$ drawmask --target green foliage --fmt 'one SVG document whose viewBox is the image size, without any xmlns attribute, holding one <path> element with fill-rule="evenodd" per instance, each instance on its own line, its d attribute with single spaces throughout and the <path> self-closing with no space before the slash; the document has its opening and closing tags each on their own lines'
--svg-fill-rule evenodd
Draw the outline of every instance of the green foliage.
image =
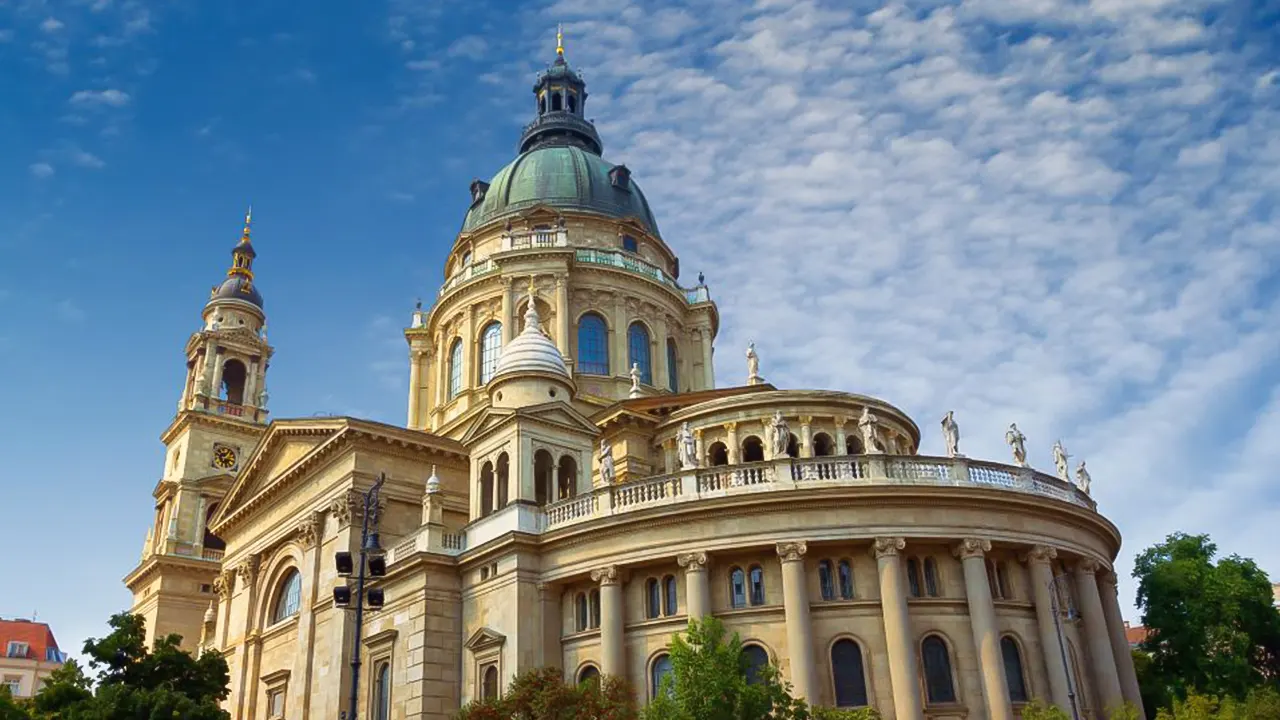
<svg viewBox="0 0 1280 720">
<path fill-rule="evenodd" d="M 1071 720 L 1068 713 L 1054 705 L 1048 704 L 1043 699 L 1037 698 L 1022 709 L 1021 720 Z"/>
<path fill-rule="evenodd" d="M 1251 688 L 1264 684 L 1274 684 L 1280 676 L 1280 614 L 1274 606 L 1269 578 L 1253 561 L 1234 555 L 1214 561 L 1217 549 L 1207 536 L 1176 533 L 1137 556 L 1133 576 L 1139 580 L 1137 596 L 1149 634 L 1142 647 L 1151 656 L 1138 675 L 1145 697 L 1162 706 L 1165 698 L 1186 698 L 1193 687 L 1211 696 L 1244 698 Z"/>
<path fill-rule="evenodd" d="M 1280 695 L 1274 687 L 1265 686 L 1256 688 L 1248 693 L 1244 700 L 1239 700 L 1229 696 L 1223 697 L 1199 694 L 1190 690 L 1185 700 L 1175 700 L 1170 708 L 1161 708 L 1156 716 L 1157 720 L 1280 720 Z"/>
<path fill-rule="evenodd" d="M 809 717 L 813 720 L 881 720 L 881 715 L 874 708 L 866 707 L 853 709 L 847 708 L 829 708 L 817 706 L 809 707 Z"/>
<path fill-rule="evenodd" d="M 7 685 L 0 685 L 0 720 L 30 720 L 31 716 L 26 708 L 26 704 L 13 698 Z"/>
<path fill-rule="evenodd" d="M 90 692 L 90 683 L 76 663 L 69 662 L 51 676 L 32 703 L 32 717 L 39 719 L 76 720 L 114 720 L 121 718 L 148 720 L 179 718 L 186 720 L 229 720 L 229 716 L 218 704 L 228 696 L 229 674 L 226 663 L 220 655 L 209 652 L 196 657 L 178 647 L 181 638 L 175 634 L 157 639 L 152 650 L 146 649 L 144 620 L 139 616 L 123 613 L 112 617 L 109 622 L 114 631 L 100 640 L 89 639 L 83 648 L 90 664 L 99 674 L 96 692 Z"/>
<path fill-rule="evenodd" d="M 587 720 L 636 720 L 638 716 L 633 695 L 626 683 L 617 678 L 606 677 L 599 681 L 590 681 L 575 687 L 564 683 L 562 671 L 556 668 L 541 668 L 526 672 L 514 678 L 506 694 L 502 698 L 474 701 L 461 709 L 455 716 L 455 720 Z"/>
</svg>

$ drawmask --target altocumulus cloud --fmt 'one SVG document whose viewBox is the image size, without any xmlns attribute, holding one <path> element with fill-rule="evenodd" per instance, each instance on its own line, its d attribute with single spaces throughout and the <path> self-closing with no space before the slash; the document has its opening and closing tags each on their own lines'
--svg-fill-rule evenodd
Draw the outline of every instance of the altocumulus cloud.
<svg viewBox="0 0 1280 720">
<path fill-rule="evenodd" d="M 673 2 L 560 0 L 537 11 L 537 26 L 566 22 L 570 59 L 589 65 L 593 109 L 611 160 L 632 166 L 688 275 L 705 268 L 724 317 L 716 370 L 723 385 L 745 380 L 741 347 L 756 340 L 766 377 L 783 387 L 836 387 L 876 395 L 907 409 L 922 425 L 925 452 L 941 452 L 937 419 L 954 408 L 964 431 L 963 452 L 1004 460 L 1003 427 L 1016 420 L 1030 438 L 1033 462 L 1051 468 L 1049 446 L 1058 438 L 1091 468 L 1099 506 L 1127 535 L 1118 570 L 1127 577 L 1133 554 L 1174 529 L 1211 532 L 1224 550 L 1251 555 L 1279 575 L 1280 498 L 1264 484 L 1280 457 L 1280 308 L 1277 301 L 1280 92 L 1275 68 L 1258 52 L 1215 2 L 1045 2 L 970 0 L 956 4 L 892 2 L 876 7 L 831 0 L 773 1 L 704 0 L 695 14 Z"/>
<path fill-rule="evenodd" d="M 130 95 L 118 89 L 109 88 L 101 91 L 85 90 L 75 92 L 70 99 L 71 105 L 84 106 L 100 106 L 123 107 L 130 102 Z"/>
</svg>

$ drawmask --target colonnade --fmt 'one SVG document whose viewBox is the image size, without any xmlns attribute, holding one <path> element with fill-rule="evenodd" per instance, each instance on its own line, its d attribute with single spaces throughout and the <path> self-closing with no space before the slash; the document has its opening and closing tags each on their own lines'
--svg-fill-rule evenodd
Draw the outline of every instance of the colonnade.
<svg viewBox="0 0 1280 720">
<path fill-rule="evenodd" d="M 1083 558 L 1075 563 L 1070 577 L 1080 610 L 1081 636 L 1087 661 L 1084 665 L 1102 708 L 1109 710 L 1129 701 L 1141 710 L 1142 703 L 1123 624 L 1113 573 L 1108 572 L 1099 577 L 1100 562 Z M 901 555 L 908 542 L 903 537 L 877 537 L 871 547 L 877 561 L 882 615 L 895 720 L 924 720 L 924 709 L 915 640 L 909 617 L 907 578 Z M 981 675 L 982 704 L 991 720 L 1016 719 L 1010 696 L 1000 644 L 1001 637 L 987 575 L 985 555 L 991 550 L 990 540 L 979 537 L 960 538 L 952 550 L 962 564 L 970 622 Z M 807 542 L 793 540 L 775 544 L 781 567 L 789 677 L 795 696 L 814 702 L 819 696 L 805 561 Z M 1048 679 L 1047 700 L 1069 712 L 1074 692 L 1076 704 L 1081 703 L 1081 682 L 1069 675 L 1060 639 L 1056 584 L 1065 580 L 1054 576 L 1052 566 L 1058 551 L 1042 544 L 1027 549 L 1021 556 L 1029 567 L 1043 663 Z M 601 592 L 601 672 L 612 675 L 626 675 L 622 569 L 609 565 L 590 573 Z M 708 553 L 700 551 L 678 555 L 677 563 L 685 571 L 687 616 L 693 620 L 712 614 Z"/>
</svg>

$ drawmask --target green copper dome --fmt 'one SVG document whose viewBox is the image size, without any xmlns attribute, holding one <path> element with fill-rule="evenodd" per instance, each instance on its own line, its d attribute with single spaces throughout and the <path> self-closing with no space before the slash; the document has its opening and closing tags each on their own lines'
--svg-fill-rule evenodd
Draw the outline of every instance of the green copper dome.
<svg viewBox="0 0 1280 720">
<path fill-rule="evenodd" d="M 495 220 L 511 216 L 537 205 L 545 205 L 562 210 L 587 212 L 620 219 L 633 218 L 653 234 L 658 235 L 657 226 L 644 195 L 624 167 L 612 165 L 598 155 L 573 145 L 540 145 L 522 153 L 511 163 L 499 171 L 485 188 L 482 183 L 473 184 L 473 197 L 479 188 L 483 196 L 476 199 L 467 214 L 462 230 L 468 232 Z"/>
</svg>

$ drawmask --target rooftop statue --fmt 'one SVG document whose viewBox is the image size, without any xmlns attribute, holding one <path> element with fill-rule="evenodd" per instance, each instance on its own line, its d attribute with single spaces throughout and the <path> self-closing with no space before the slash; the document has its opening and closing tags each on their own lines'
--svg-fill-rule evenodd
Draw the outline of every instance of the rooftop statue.
<svg viewBox="0 0 1280 720">
<path fill-rule="evenodd" d="M 611 485 L 615 482 L 616 473 L 611 444 L 606 439 L 602 438 L 600 442 L 599 456 L 601 471 L 601 480 L 603 485 Z"/>
<path fill-rule="evenodd" d="M 748 377 L 747 381 L 748 385 L 754 385 L 763 382 L 763 378 L 759 375 L 759 359 L 755 349 L 754 342 L 750 342 L 746 351 L 746 355 L 748 371 Z"/>
<path fill-rule="evenodd" d="M 1069 456 L 1060 438 L 1054 445 L 1052 449 L 1054 462 L 1058 478 L 1069 482 Z"/>
<path fill-rule="evenodd" d="M 776 411 L 773 417 L 771 426 L 772 456 L 775 458 L 787 457 L 791 436 L 788 424 L 783 416 L 781 411 Z"/>
<path fill-rule="evenodd" d="M 953 458 L 960 456 L 958 446 L 960 437 L 959 428 L 954 418 L 954 411 L 948 411 L 941 422 L 947 456 Z"/>
<path fill-rule="evenodd" d="M 873 454 L 885 453 L 885 449 L 878 436 L 877 431 L 878 417 L 871 413 L 870 407 L 864 407 L 863 411 L 858 421 L 859 430 L 862 436 L 866 453 Z"/>
<path fill-rule="evenodd" d="M 1079 461 L 1076 471 L 1076 483 L 1080 490 L 1084 492 L 1086 495 L 1090 495 L 1091 477 L 1086 468 L 1085 461 Z"/>
<path fill-rule="evenodd" d="M 684 422 L 680 429 L 677 440 L 677 447 L 679 458 L 680 466 L 682 470 L 694 469 L 698 467 L 698 461 L 696 447 L 696 440 L 690 426 L 690 422 Z"/>
<path fill-rule="evenodd" d="M 1005 437 L 1007 443 L 1011 447 L 1015 463 L 1022 467 L 1027 467 L 1025 443 L 1026 439 L 1025 435 L 1018 429 L 1016 423 L 1012 423 Z"/>
</svg>

